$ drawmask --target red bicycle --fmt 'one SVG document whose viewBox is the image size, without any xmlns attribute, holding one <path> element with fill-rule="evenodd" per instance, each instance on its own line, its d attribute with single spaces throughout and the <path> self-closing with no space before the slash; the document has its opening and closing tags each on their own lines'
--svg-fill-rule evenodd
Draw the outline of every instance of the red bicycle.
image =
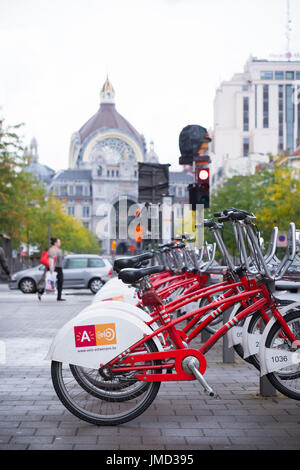
<svg viewBox="0 0 300 470">
<path fill-rule="evenodd" d="M 206 365 L 205 353 L 234 326 L 252 314 L 258 312 L 266 324 L 273 317 L 277 329 L 276 333 L 280 341 L 290 348 L 299 348 L 300 330 L 293 326 L 300 324 L 300 313 L 295 309 L 291 325 L 281 313 L 278 304 L 269 288 L 269 281 L 284 275 L 292 264 L 295 256 L 295 226 L 290 224 L 288 248 L 284 259 L 270 268 L 266 263 L 251 227 L 251 216 L 243 211 L 233 210 L 224 215 L 228 220 L 237 222 L 241 221 L 250 227 L 249 237 L 256 273 L 250 276 L 244 266 L 237 268 L 233 267 L 233 276 L 217 287 L 208 286 L 195 292 L 190 292 L 179 299 L 165 304 L 158 291 L 151 284 L 151 275 L 163 272 L 166 268 L 159 266 L 138 269 L 125 268 L 118 273 L 123 282 L 138 287 L 143 306 L 151 309 L 151 315 L 147 323 L 148 333 L 125 349 L 97 368 L 61 362 L 57 360 L 52 360 L 52 380 L 58 396 L 62 402 L 70 411 L 81 419 L 97 425 L 117 425 L 131 420 L 138 416 L 148 408 L 155 398 L 162 382 L 198 380 L 206 392 L 212 397 L 216 395 L 204 376 Z M 198 350 L 190 345 L 203 328 L 211 322 L 226 309 L 237 304 L 242 304 L 239 312 L 214 333 Z M 220 299 L 171 320 L 170 315 L 173 311 L 193 301 L 197 301 L 212 294 L 221 293 Z M 289 372 L 289 381 L 298 379 L 299 373 L 297 369 Z M 300 386 L 294 393 L 293 398 L 300 399 Z M 241 242 L 242 230 L 236 230 L 237 240 Z M 282 384 L 287 376 L 276 372 Z M 150 329 L 154 322 L 158 325 L 154 330 Z M 290 389 L 286 387 L 285 393 L 290 393 Z M 126 333 L 130 335 L 129 327 Z M 183 323 L 187 324 L 180 329 Z M 205 319 L 199 322 L 206 315 Z"/>
</svg>

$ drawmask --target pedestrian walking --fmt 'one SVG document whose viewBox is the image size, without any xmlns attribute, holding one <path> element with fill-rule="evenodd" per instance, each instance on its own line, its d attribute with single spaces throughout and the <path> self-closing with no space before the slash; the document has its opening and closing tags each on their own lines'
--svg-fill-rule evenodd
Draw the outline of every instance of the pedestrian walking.
<svg viewBox="0 0 300 470">
<path fill-rule="evenodd" d="M 5 272 L 7 275 L 10 280 L 12 276 L 11 275 L 8 265 L 5 255 L 4 249 L 0 246 L 0 263 L 2 268 Z"/>
<path fill-rule="evenodd" d="M 42 276 L 40 280 L 37 285 L 38 298 L 40 301 L 45 291 L 45 285 L 47 273 L 49 270 L 51 274 L 55 271 L 57 274 L 57 301 L 62 301 L 67 300 L 61 298 L 62 293 L 63 281 L 63 271 L 62 269 L 63 257 L 62 253 L 60 249 L 61 243 L 60 239 L 53 237 L 49 240 L 51 241 L 51 245 L 48 251 L 49 266 L 45 266 Z"/>
<path fill-rule="evenodd" d="M 62 270 L 63 262 L 63 257 L 61 249 L 60 250 L 61 244 L 61 240 L 57 238 L 51 238 L 51 245 L 52 245 L 48 251 L 49 261 L 49 269 L 51 273 L 56 272 L 57 274 L 57 301 L 63 301 L 67 300 L 61 297 L 62 293 L 63 283 L 63 268 Z"/>
</svg>

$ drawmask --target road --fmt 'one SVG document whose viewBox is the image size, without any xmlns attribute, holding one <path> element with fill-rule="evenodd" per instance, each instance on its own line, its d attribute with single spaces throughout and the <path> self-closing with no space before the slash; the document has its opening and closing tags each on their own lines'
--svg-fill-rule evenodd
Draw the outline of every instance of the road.
<svg viewBox="0 0 300 470">
<path fill-rule="evenodd" d="M 259 373 L 238 357 L 233 364 L 223 364 L 222 359 L 222 343 L 216 345 L 207 355 L 208 366 L 206 378 L 219 394 L 219 399 L 208 398 L 202 391 L 197 382 L 173 383 L 163 384 L 154 402 L 145 413 L 129 423 L 114 427 L 96 427 L 80 420 L 68 412 L 57 398 L 51 382 L 49 362 L 44 360 L 53 337 L 62 325 L 91 303 L 92 295 L 87 291 L 65 291 L 66 302 L 57 303 L 54 295 L 46 294 L 40 303 L 34 295 L 25 295 L 18 291 L 9 291 L 6 285 L 0 284 L 0 305 L 1 343 L 6 351 L 6 360 L 0 364 L 0 450 L 49 450 L 64 449 L 131 450 L 144 449 L 157 451 L 162 450 L 179 449 L 183 452 L 205 449 L 300 449 L 300 402 L 278 395 L 272 398 L 264 398 L 259 395 Z"/>
</svg>

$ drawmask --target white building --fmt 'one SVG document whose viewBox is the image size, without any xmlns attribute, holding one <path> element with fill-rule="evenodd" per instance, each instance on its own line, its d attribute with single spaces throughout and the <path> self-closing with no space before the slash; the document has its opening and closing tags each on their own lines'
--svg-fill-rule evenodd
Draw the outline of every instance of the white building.
<svg viewBox="0 0 300 470">
<path fill-rule="evenodd" d="M 300 144 L 300 95 L 300 61 L 280 61 L 260 60 L 251 56 L 244 67 L 244 72 L 235 74 L 231 80 L 222 82 L 216 92 L 214 103 L 214 122 L 212 150 L 212 158 L 213 182 L 215 186 L 223 175 L 229 176 L 237 172 L 242 174 L 253 172 L 257 164 L 268 160 L 268 154 L 275 154 L 288 150 L 291 155 Z"/>
</svg>

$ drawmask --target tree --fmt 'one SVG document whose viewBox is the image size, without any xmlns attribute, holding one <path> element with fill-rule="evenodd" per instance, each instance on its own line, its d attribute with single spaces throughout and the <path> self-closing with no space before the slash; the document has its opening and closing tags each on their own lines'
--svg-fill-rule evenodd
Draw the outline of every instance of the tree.
<svg viewBox="0 0 300 470">
<path fill-rule="evenodd" d="M 21 139 L 16 131 L 20 128 L 22 124 L 18 125 L 5 127 L 3 119 L 0 122 L 0 232 L 4 232 L 11 237 L 14 246 L 18 243 L 21 238 L 29 219 L 29 215 L 32 208 L 40 202 L 44 196 L 44 191 L 40 184 L 28 173 L 24 169 L 29 163 L 29 157 L 24 154 Z"/>
<path fill-rule="evenodd" d="M 265 241 L 267 246 L 273 226 L 277 226 L 281 230 L 287 231 L 290 222 L 294 222 L 300 229 L 300 183 L 298 170 L 285 166 L 278 166 L 274 165 L 252 175 L 244 176 L 234 176 L 226 180 L 224 184 L 211 197 L 211 204 L 210 209 L 206 211 L 206 218 L 213 217 L 213 213 L 232 207 L 234 207 L 254 213 L 257 219 L 256 223 Z M 224 223 L 224 227 L 223 234 L 226 245 L 230 248 L 232 254 L 237 254 L 231 224 Z M 209 241 L 214 241 L 212 235 L 206 230 L 205 235 L 205 239 Z"/>
<path fill-rule="evenodd" d="M 45 187 L 39 183 L 34 175 L 25 170 L 29 164 L 31 156 L 25 155 L 21 137 L 16 133 L 23 124 L 4 127 L 4 121 L 0 119 L 0 233 L 5 233 L 11 238 L 13 247 L 18 246 L 20 242 L 36 246 L 41 250 L 47 249 L 49 244 L 49 234 L 61 239 L 65 250 L 72 252 L 85 252 L 99 253 L 99 244 L 95 235 L 84 226 L 81 222 L 66 214 L 63 204 L 51 195 L 47 197 Z"/>
</svg>

